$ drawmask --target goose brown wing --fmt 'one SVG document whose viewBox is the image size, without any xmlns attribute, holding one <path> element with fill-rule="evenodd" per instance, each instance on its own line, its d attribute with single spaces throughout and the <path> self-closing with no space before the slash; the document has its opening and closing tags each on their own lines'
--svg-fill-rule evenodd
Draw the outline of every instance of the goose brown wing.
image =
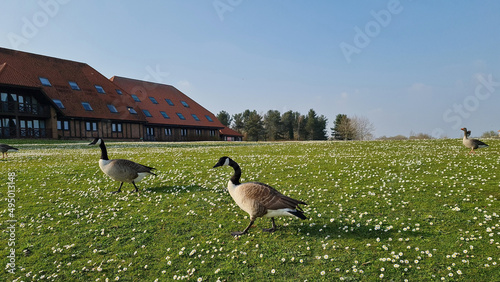
<svg viewBox="0 0 500 282">
<path fill-rule="evenodd" d="M 155 175 L 151 170 L 154 170 L 154 168 L 142 165 L 132 161 L 124 159 L 115 159 L 113 162 L 116 164 L 114 165 L 120 167 L 127 171 L 139 173 L 149 173 Z"/>
<path fill-rule="evenodd" d="M 293 199 L 289 197 L 285 196 L 269 185 L 257 182 L 249 182 L 242 184 L 242 188 L 244 188 L 245 197 L 252 199 L 256 201 L 267 209 L 272 210 L 276 210 L 285 208 L 289 208 L 293 209 L 297 208 L 301 208 L 297 206 L 300 204 L 307 205 L 304 202 Z"/>
</svg>

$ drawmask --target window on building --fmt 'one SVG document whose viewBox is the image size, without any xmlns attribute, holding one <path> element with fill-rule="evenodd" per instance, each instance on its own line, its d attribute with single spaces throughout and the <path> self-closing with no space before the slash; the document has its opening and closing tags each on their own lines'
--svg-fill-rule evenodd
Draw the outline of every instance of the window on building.
<svg viewBox="0 0 500 282">
<path fill-rule="evenodd" d="M 97 122 L 86 122 L 86 131 L 97 131 L 98 129 Z"/>
<path fill-rule="evenodd" d="M 107 106 L 111 113 L 118 113 L 118 112 L 115 106 L 110 104 L 107 105 Z"/>
<path fill-rule="evenodd" d="M 166 101 L 168 105 L 173 106 L 174 106 L 174 103 L 169 99 L 165 99 L 165 101 Z"/>
<path fill-rule="evenodd" d="M 142 110 L 146 117 L 152 117 L 151 113 L 147 110 L 144 109 Z"/>
<path fill-rule="evenodd" d="M 128 110 L 130 114 L 137 114 L 136 110 L 132 107 L 127 107 Z"/>
<path fill-rule="evenodd" d="M 215 137 L 216 135 L 216 131 L 214 130 L 210 130 L 210 134 L 209 132 L 210 136 L 211 137 Z"/>
<path fill-rule="evenodd" d="M 146 127 L 146 135 L 150 136 L 154 136 L 154 128 L 152 127 Z"/>
<path fill-rule="evenodd" d="M 71 89 L 76 90 L 81 90 L 77 83 L 73 81 L 69 81 L 69 86 L 70 84 Z"/>
<path fill-rule="evenodd" d="M 206 119 L 210 122 L 213 122 L 213 120 L 210 116 L 206 115 L 205 114 Z"/>
<path fill-rule="evenodd" d="M 122 91 L 118 89 L 115 89 L 117 94 L 119 95 L 123 95 Z"/>
<path fill-rule="evenodd" d="M 50 82 L 47 78 L 41 77 L 39 77 L 39 79 L 43 86 L 52 86 Z"/>
<path fill-rule="evenodd" d="M 165 113 L 167 112 L 161 111 L 160 110 L 161 115 L 166 119 L 167 119 L 171 118 Z"/>
<path fill-rule="evenodd" d="M 188 135 L 188 130 L 186 129 L 182 129 L 180 130 L 181 136 L 183 136 L 184 137 Z"/>
<path fill-rule="evenodd" d="M 86 111 L 93 111 L 92 107 L 91 106 L 88 102 L 83 102 L 81 103 L 83 107 Z"/>
<path fill-rule="evenodd" d="M 172 136 L 172 129 L 170 128 L 165 128 L 164 132 L 165 130 L 165 136 Z"/>
<path fill-rule="evenodd" d="M 192 116 L 196 121 L 200 121 L 200 120 L 197 116 L 196 114 L 192 114 Z"/>
<path fill-rule="evenodd" d="M 137 97 L 139 96 L 133 94 L 131 95 L 133 99 L 133 100 L 137 102 L 141 102 L 141 100 Z"/>
<path fill-rule="evenodd" d="M 98 93 L 105 94 L 105 92 L 102 86 L 98 85 L 94 85 Z"/>
<path fill-rule="evenodd" d="M 149 98 L 153 104 L 159 104 L 155 98 L 153 97 L 149 97 Z"/>
<path fill-rule="evenodd" d="M 176 113 L 177 115 L 181 120 L 185 120 L 185 117 L 180 113 Z"/>
<path fill-rule="evenodd" d="M 60 100 L 57 99 L 53 99 L 53 102 L 61 109 L 65 109 L 64 105 L 63 104 Z"/>
<path fill-rule="evenodd" d="M 196 128 L 195 133 L 197 136 L 201 136 L 202 134 L 202 130 L 201 129 L 197 129 Z"/>
<path fill-rule="evenodd" d="M 64 121 L 58 120 L 57 123 L 57 129 L 60 130 L 69 131 L 69 121 Z"/>
<path fill-rule="evenodd" d="M 181 100 L 181 104 L 185 107 L 189 108 L 189 106 L 186 102 Z"/>
<path fill-rule="evenodd" d="M 122 132 L 122 124 L 120 123 L 112 123 L 112 132 Z"/>
</svg>

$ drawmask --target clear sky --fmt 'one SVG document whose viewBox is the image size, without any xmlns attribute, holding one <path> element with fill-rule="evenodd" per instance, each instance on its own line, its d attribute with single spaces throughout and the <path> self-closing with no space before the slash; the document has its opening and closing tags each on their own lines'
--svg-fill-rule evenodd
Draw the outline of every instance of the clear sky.
<svg viewBox="0 0 500 282">
<path fill-rule="evenodd" d="M 480 136 L 484 131 L 500 130 L 500 1 L 448 1 L 386 0 L 379 1 L 233 0 L 199 0 L 159 1 L 45 0 L 33 1 L 3 0 L 0 4 L 0 47 L 13 49 L 87 63 L 109 78 L 115 75 L 173 85 L 215 114 L 222 110 L 234 114 L 249 109 L 264 113 L 271 109 L 283 112 L 291 110 L 306 114 L 311 109 L 328 118 L 328 128 L 332 127 L 336 114 L 365 117 L 374 124 L 376 137 L 423 132 L 438 137 L 462 137 L 461 127 L 468 127 L 474 136 Z"/>
</svg>

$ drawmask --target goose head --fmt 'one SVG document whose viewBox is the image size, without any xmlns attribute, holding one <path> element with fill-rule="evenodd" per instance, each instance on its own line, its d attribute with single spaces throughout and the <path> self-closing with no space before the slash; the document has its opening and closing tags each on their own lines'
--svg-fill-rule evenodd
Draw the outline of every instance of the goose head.
<svg viewBox="0 0 500 282">
<path fill-rule="evenodd" d="M 228 166 L 230 163 L 231 159 L 229 157 L 223 156 L 225 157 L 221 157 L 217 163 L 213 168 L 219 167 L 222 166 Z"/>
<path fill-rule="evenodd" d="M 102 143 L 102 139 L 100 138 L 95 138 L 92 142 L 87 145 L 100 145 Z"/>
</svg>

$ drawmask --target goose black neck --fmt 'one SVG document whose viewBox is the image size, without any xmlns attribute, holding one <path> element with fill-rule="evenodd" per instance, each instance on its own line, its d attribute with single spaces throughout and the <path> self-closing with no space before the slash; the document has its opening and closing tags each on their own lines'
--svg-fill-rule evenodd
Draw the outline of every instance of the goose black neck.
<svg viewBox="0 0 500 282">
<path fill-rule="evenodd" d="M 235 185 L 239 185 L 240 183 L 241 171 L 240 167 L 237 163 L 232 160 L 231 159 L 229 165 L 234 168 L 234 173 L 230 180 Z"/>
<path fill-rule="evenodd" d="M 108 159 L 107 150 L 103 140 L 101 139 L 100 147 L 101 151 L 101 159 L 106 160 L 110 160 Z"/>
</svg>

